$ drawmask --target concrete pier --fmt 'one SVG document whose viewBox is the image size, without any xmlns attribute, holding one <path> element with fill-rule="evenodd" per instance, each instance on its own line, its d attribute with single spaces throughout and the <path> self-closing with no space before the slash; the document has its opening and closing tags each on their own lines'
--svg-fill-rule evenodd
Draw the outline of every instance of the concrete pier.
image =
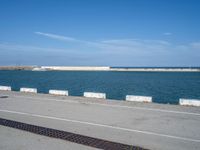
<svg viewBox="0 0 200 150">
<path fill-rule="evenodd" d="M 108 100 L 104 100 L 92 98 L 65 96 L 58 96 L 47 94 L 39 94 L 8 91 L 0 91 L 0 117 L 25 123 L 61 130 L 75 133 L 87 136 L 131 145 L 135 145 L 152 150 L 175 150 L 179 149 L 184 150 L 200 150 L 200 132 L 199 128 L 200 124 L 200 111 L 199 107 L 194 107 L 186 106 L 161 104 L 132 102 Z M 82 149 L 95 149 L 95 148 L 51 138 L 38 135 L 16 129 L 0 126 L 0 149 L 8 150 L 9 149 L 18 149 L 22 150 L 29 149 L 58 149 L 62 150 L 67 149 L 73 150 Z"/>
</svg>

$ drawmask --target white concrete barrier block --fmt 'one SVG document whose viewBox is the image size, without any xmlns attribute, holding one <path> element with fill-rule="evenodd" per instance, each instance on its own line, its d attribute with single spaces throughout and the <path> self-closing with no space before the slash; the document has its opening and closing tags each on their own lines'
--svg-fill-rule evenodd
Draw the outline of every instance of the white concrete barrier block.
<svg viewBox="0 0 200 150">
<path fill-rule="evenodd" d="M 200 100 L 194 99 L 179 99 L 179 103 L 180 105 L 189 106 L 200 106 Z"/>
<path fill-rule="evenodd" d="M 84 97 L 97 98 L 107 99 L 106 98 L 106 94 L 104 93 L 100 93 L 88 92 L 84 92 Z"/>
<path fill-rule="evenodd" d="M 34 93 L 37 93 L 37 89 L 35 88 L 26 88 L 22 87 L 24 88 L 20 88 L 20 92 Z"/>
<path fill-rule="evenodd" d="M 49 94 L 58 95 L 68 96 L 68 91 L 66 90 L 67 91 L 63 90 L 49 90 Z"/>
<path fill-rule="evenodd" d="M 140 102 L 152 102 L 152 97 L 144 96 L 140 96 L 130 95 L 126 95 L 126 101 Z"/>
<path fill-rule="evenodd" d="M 0 86 L 0 90 L 7 91 L 11 91 L 11 87 L 9 86 Z"/>
</svg>

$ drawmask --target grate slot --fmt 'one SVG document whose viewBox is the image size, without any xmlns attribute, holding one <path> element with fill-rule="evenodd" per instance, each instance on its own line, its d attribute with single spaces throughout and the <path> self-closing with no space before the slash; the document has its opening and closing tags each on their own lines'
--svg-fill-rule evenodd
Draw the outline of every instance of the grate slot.
<svg viewBox="0 0 200 150">
<path fill-rule="evenodd" d="M 106 150 L 148 150 L 137 146 L 130 145 L 114 142 L 96 138 L 86 136 L 69 132 L 53 129 L 39 126 L 33 125 L 6 119 L 0 118 L 0 125 L 9 127 L 26 131 L 37 134 L 54 138 L 58 138 L 64 140 L 88 146 L 96 148 L 98 148 Z"/>
<path fill-rule="evenodd" d="M 0 96 L 0 98 L 8 98 L 8 96 L 4 95 L 5 96 Z"/>
</svg>

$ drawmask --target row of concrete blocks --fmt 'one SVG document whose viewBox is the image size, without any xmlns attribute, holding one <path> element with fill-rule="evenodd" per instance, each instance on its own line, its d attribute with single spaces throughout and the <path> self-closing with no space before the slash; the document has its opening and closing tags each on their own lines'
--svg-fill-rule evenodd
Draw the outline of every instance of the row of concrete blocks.
<svg viewBox="0 0 200 150">
<path fill-rule="evenodd" d="M 130 95 L 126 95 L 126 101 L 139 102 L 144 102 L 148 103 L 152 102 L 152 97 L 146 96 L 140 96 Z M 192 99 L 179 99 L 179 103 L 180 105 L 191 106 L 200 106 L 200 100 Z M 84 97 L 93 98 L 97 98 L 106 99 L 106 94 L 104 93 L 87 92 L 86 92 L 85 91 L 83 95 Z M 67 96 L 69 95 L 67 90 L 49 90 L 49 94 L 65 96 Z M 22 87 L 24 88 L 20 88 L 20 92 L 35 93 L 37 93 L 37 89 L 35 88 L 28 88 Z M 9 91 L 11 91 L 11 87 L 7 86 L 0 86 L 0 90 Z"/>
</svg>

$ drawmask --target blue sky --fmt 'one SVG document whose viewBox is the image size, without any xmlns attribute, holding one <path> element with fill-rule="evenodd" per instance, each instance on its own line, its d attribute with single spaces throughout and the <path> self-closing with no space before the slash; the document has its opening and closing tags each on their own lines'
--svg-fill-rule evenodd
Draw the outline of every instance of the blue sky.
<svg viewBox="0 0 200 150">
<path fill-rule="evenodd" d="M 200 1 L 196 0 L 110 0 L 17 0 L 0 0 L 0 65 L 61 65 L 72 66 L 76 65 L 81 66 L 200 66 Z"/>
</svg>

